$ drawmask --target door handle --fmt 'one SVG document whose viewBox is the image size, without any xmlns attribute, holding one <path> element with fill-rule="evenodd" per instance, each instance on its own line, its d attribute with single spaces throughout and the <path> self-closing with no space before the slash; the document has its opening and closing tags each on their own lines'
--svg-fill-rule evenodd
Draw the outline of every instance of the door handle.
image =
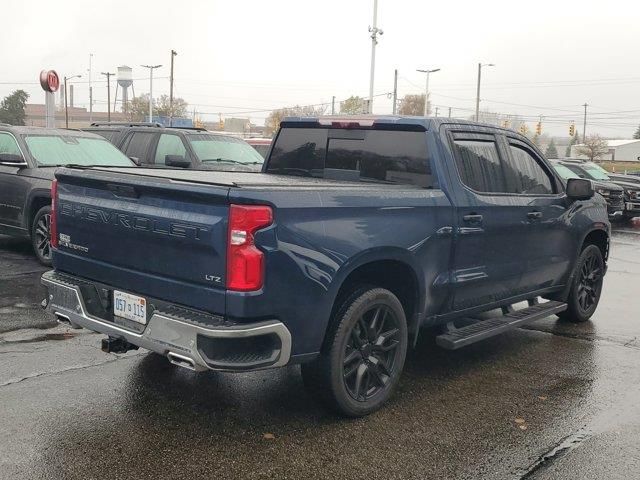
<svg viewBox="0 0 640 480">
<path fill-rule="evenodd" d="M 482 221 L 483 220 L 483 216 L 478 214 L 469 214 L 463 216 L 463 220 L 466 222 L 473 223 L 478 223 Z"/>
<path fill-rule="evenodd" d="M 539 219 L 543 217 L 542 212 L 536 211 L 532 212 L 528 212 L 527 214 L 527 218 L 532 219 Z"/>
</svg>

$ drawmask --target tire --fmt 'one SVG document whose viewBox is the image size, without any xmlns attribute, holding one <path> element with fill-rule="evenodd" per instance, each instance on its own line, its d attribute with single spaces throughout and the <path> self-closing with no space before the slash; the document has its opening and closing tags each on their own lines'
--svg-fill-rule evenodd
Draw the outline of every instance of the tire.
<svg viewBox="0 0 640 480">
<path fill-rule="evenodd" d="M 379 409 L 391 396 L 399 380 L 405 361 L 408 340 L 406 316 L 400 301 L 393 293 L 385 289 L 365 286 L 355 289 L 341 304 L 331 322 L 323 350 L 317 360 L 301 366 L 304 385 L 328 406 L 340 414 L 351 417 L 365 416 Z"/>
<path fill-rule="evenodd" d="M 34 252 L 38 261 L 43 265 L 48 266 L 52 265 L 51 257 L 50 234 L 50 225 L 51 207 L 47 205 L 39 209 L 34 217 L 31 227 L 31 241 Z"/>
<path fill-rule="evenodd" d="M 573 322 L 585 322 L 589 320 L 597 308 L 602 290 L 604 271 L 605 266 L 602 254 L 599 248 L 595 245 L 588 245 L 582 251 L 576 265 L 570 290 L 567 300 L 568 309 L 558 314 L 561 319 Z"/>
</svg>

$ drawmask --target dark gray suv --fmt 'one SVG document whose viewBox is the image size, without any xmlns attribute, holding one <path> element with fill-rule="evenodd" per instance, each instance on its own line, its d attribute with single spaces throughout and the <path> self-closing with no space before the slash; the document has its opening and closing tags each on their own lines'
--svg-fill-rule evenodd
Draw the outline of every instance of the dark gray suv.
<svg viewBox="0 0 640 480">
<path fill-rule="evenodd" d="M 50 234 L 49 230 L 51 206 L 50 188 L 56 167 L 67 165 L 135 167 L 135 164 L 104 138 L 90 133 L 71 130 L 6 125 L 0 123 L 0 234 L 30 238 L 38 260 L 45 265 L 51 265 Z"/>
<path fill-rule="evenodd" d="M 174 128 L 152 123 L 133 123 L 108 122 L 93 124 L 83 131 L 95 133 L 106 138 L 139 165 L 147 167 L 172 168 L 182 168 L 202 170 L 237 171 L 257 172 L 262 170 L 263 157 L 243 139 L 225 134 L 211 132 L 201 128 Z"/>
</svg>

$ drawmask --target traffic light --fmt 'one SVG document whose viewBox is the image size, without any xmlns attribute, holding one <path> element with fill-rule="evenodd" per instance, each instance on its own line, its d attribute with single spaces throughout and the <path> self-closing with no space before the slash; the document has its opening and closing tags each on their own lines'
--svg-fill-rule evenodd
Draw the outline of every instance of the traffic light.
<svg viewBox="0 0 640 480">
<path fill-rule="evenodd" d="M 571 123 L 573 124 L 570 124 L 569 131 L 571 137 L 575 136 L 576 128 L 575 129 L 575 124 Z"/>
<path fill-rule="evenodd" d="M 542 124 L 541 122 L 537 122 L 536 127 L 536 135 L 541 135 L 542 131 Z"/>
<path fill-rule="evenodd" d="M 527 133 L 527 127 L 525 123 L 523 123 L 520 125 L 519 132 L 523 135 Z"/>
</svg>

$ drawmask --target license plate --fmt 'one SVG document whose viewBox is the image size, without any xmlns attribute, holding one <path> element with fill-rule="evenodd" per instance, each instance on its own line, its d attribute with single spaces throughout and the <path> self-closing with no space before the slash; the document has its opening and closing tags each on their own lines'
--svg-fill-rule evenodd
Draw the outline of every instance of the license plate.
<svg viewBox="0 0 640 480">
<path fill-rule="evenodd" d="M 146 309 L 146 300 L 145 298 L 114 290 L 113 309 L 114 315 L 120 317 L 142 324 L 147 324 Z"/>
</svg>

